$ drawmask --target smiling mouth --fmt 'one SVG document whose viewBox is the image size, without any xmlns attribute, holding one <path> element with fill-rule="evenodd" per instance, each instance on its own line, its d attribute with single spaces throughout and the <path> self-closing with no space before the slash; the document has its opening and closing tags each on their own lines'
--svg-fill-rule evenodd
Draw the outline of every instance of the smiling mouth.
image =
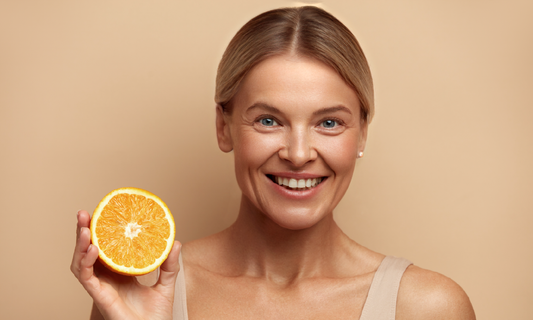
<svg viewBox="0 0 533 320">
<path fill-rule="evenodd" d="M 325 177 L 309 179 L 298 179 L 282 177 L 267 174 L 266 176 L 275 183 L 289 190 L 302 191 L 311 189 L 315 187 L 326 179 Z"/>
</svg>

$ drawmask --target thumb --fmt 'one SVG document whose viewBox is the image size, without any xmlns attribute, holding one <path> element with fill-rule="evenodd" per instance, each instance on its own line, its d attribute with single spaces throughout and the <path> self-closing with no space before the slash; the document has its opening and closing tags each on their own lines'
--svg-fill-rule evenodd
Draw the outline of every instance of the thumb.
<svg viewBox="0 0 533 320">
<path fill-rule="evenodd" d="M 174 289 L 176 278 L 180 268 L 179 265 L 179 256 L 181 249 L 182 245 L 179 241 L 175 241 L 172 248 L 167 258 L 160 268 L 160 275 L 158 280 L 155 286 L 158 287 L 170 287 Z"/>
</svg>

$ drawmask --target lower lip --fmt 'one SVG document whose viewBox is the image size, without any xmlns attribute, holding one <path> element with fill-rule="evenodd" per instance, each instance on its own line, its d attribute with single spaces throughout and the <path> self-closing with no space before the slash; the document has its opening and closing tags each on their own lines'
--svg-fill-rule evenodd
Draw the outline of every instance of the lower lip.
<svg viewBox="0 0 533 320">
<path fill-rule="evenodd" d="M 321 189 L 323 185 L 328 179 L 325 179 L 320 183 L 316 186 L 310 189 L 300 191 L 296 190 L 292 190 L 278 184 L 274 182 L 267 177 L 266 178 L 272 185 L 274 189 L 281 195 L 290 199 L 297 200 L 306 200 L 314 197 Z"/>
</svg>

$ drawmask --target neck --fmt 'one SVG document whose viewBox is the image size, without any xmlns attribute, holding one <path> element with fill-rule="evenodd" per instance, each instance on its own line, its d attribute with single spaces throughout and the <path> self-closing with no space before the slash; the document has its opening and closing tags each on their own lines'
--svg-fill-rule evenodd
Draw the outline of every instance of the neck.
<svg viewBox="0 0 533 320">
<path fill-rule="evenodd" d="M 348 250 L 358 246 L 342 232 L 333 219 L 332 212 L 317 223 L 308 228 L 300 230 L 289 230 L 278 225 L 258 210 L 243 197 L 238 218 L 234 224 L 226 231 L 235 256 L 231 258 L 240 266 L 238 273 L 256 277 L 264 277 L 274 282 L 288 284 L 302 278 L 320 276 L 329 276 L 336 273 L 338 266 L 343 264 L 338 260 L 345 257 Z"/>
</svg>

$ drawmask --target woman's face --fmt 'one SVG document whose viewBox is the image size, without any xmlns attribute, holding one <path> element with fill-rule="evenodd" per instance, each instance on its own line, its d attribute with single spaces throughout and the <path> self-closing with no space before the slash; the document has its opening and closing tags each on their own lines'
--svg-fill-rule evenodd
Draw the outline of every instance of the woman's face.
<svg viewBox="0 0 533 320">
<path fill-rule="evenodd" d="M 260 63 L 247 74 L 232 102 L 232 113 L 226 114 L 217 106 L 217 131 L 220 148 L 224 151 L 234 150 L 236 177 L 243 194 L 243 200 L 282 227 L 295 230 L 307 228 L 315 224 L 331 213 L 341 199 L 349 186 L 358 152 L 363 151 L 366 138 L 366 125 L 361 125 L 359 100 L 355 92 L 333 69 L 314 59 L 289 55 L 271 57 Z"/>
</svg>

